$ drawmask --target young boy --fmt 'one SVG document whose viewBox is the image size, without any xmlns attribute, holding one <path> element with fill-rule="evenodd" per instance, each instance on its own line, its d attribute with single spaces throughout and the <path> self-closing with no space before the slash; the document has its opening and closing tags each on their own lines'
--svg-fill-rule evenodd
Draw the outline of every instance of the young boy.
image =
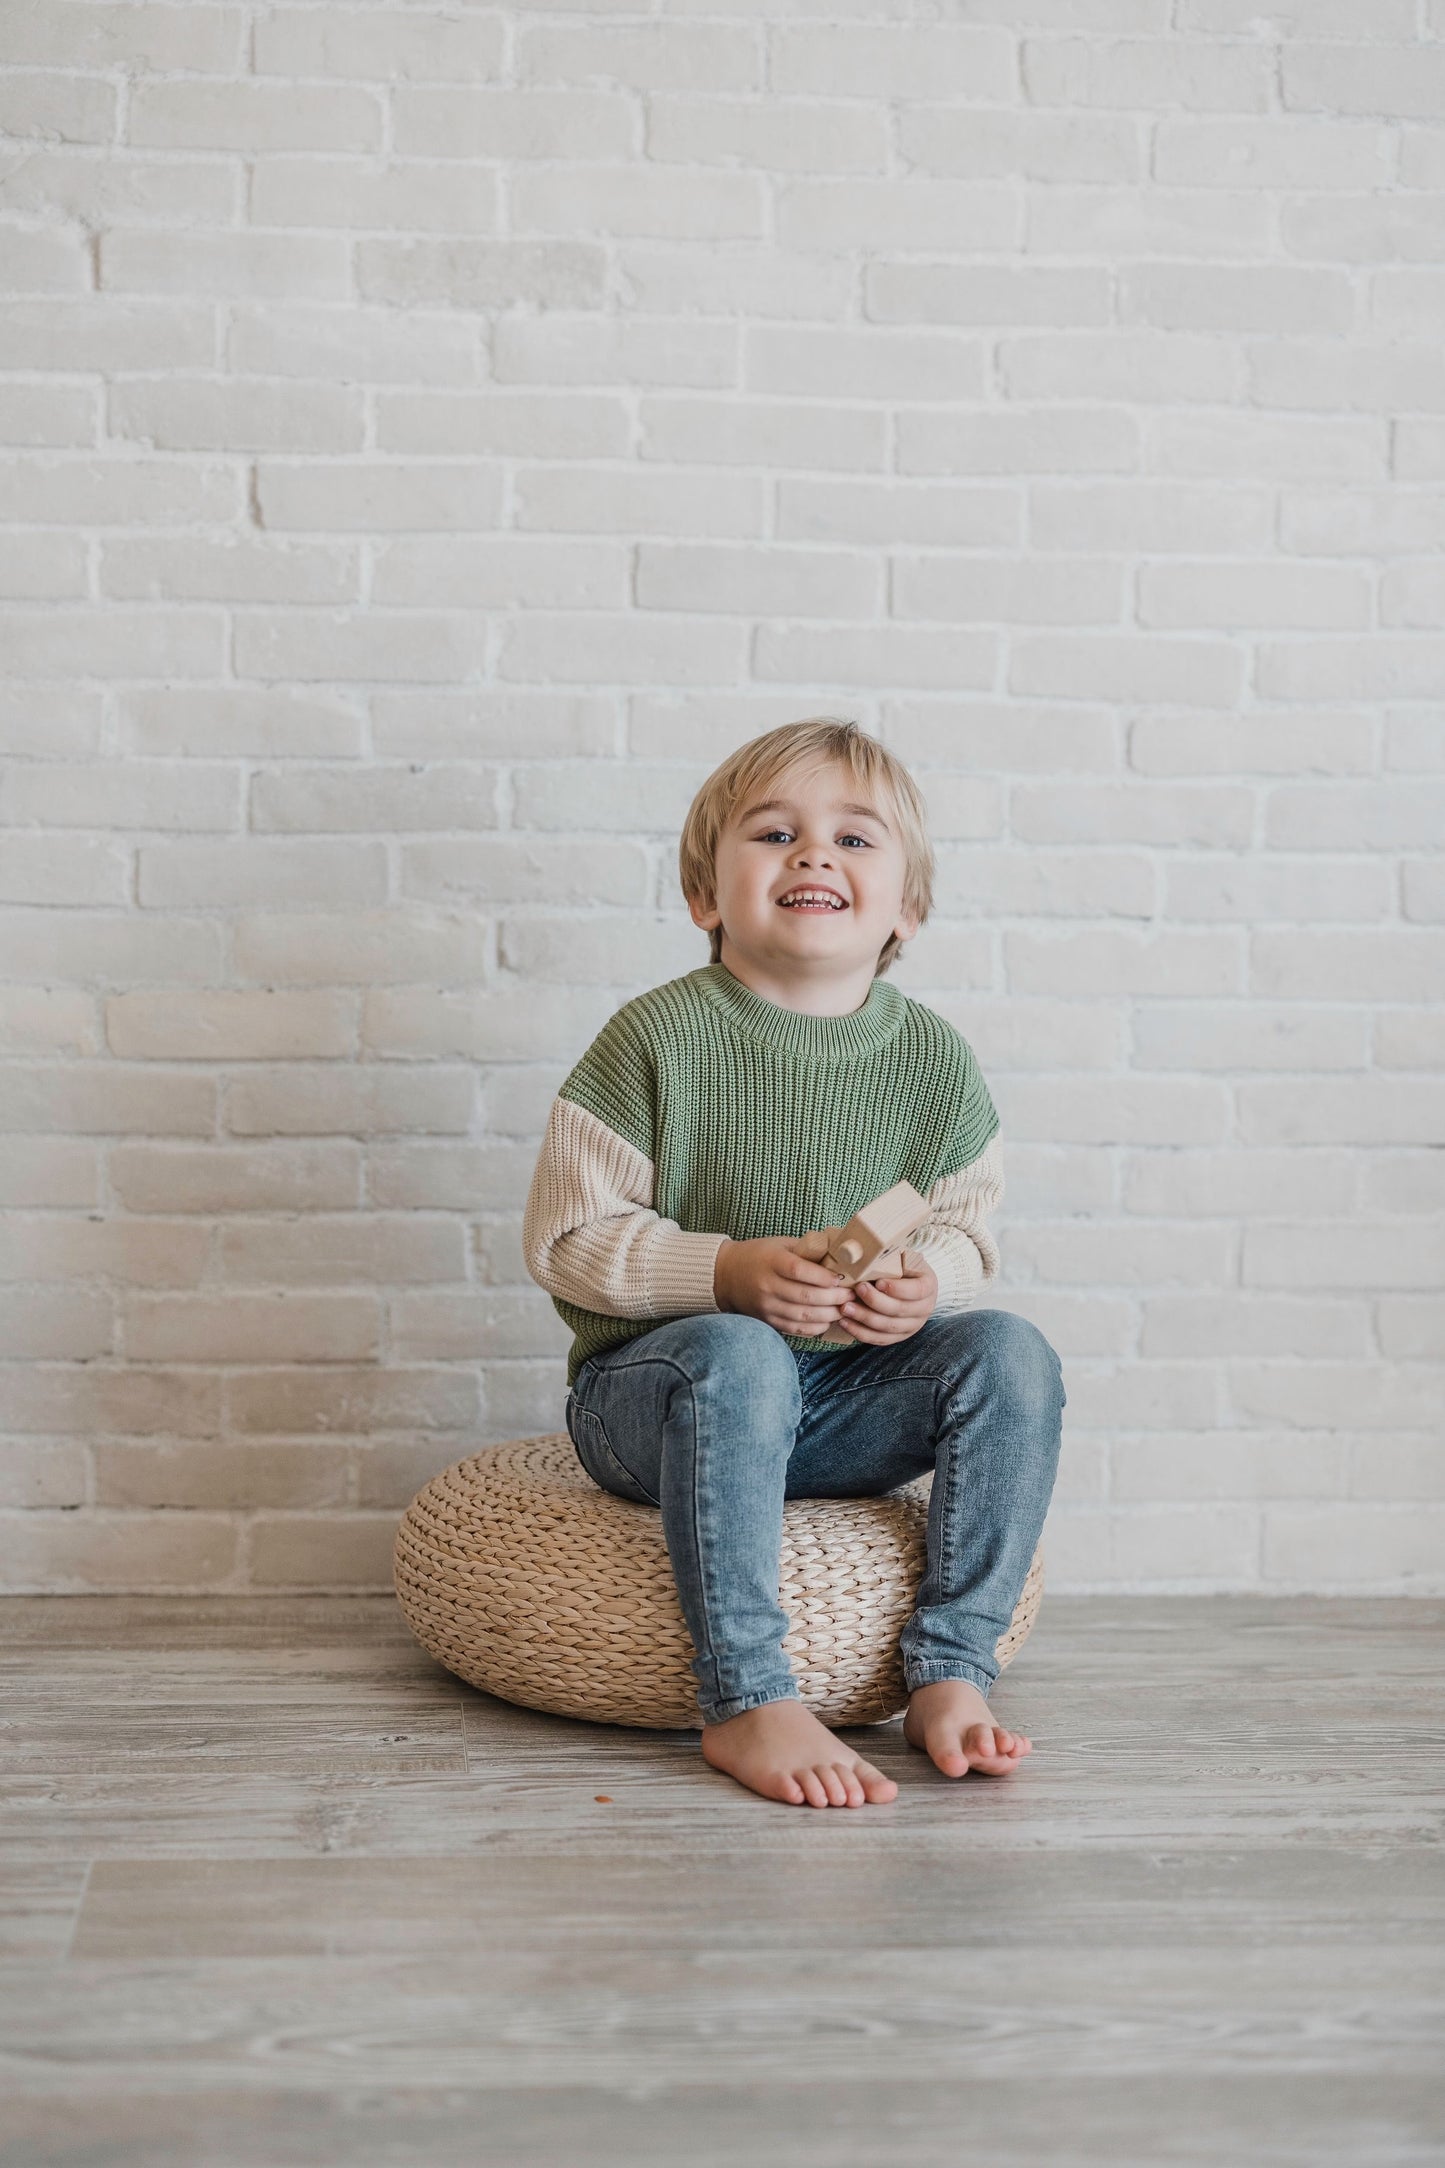
<svg viewBox="0 0 1445 2168">
<path fill-rule="evenodd" d="M 694 798 L 680 841 L 680 878 L 695 923 L 711 935 L 712 962 L 622 1005 L 571 1072 L 552 1106 L 523 1221 L 526 1264 L 575 1335 L 568 1363 L 567 1427 L 583 1468 L 609 1492 L 658 1507 L 695 1658 L 704 1758 L 765 1798 L 817 1807 L 889 1802 L 898 1786 L 839 1739 L 801 1703 L 782 1641 L 791 1624 L 777 1597 L 784 1498 L 882 1494 L 932 1469 L 925 1574 L 900 1644 L 909 1696 L 903 1734 L 947 1775 L 1014 1770 L 1032 1742 L 993 1723 L 985 1696 L 1051 1500 L 1065 1400 L 1059 1357 L 1039 1330 L 1011 1312 L 968 1307 L 1000 1263 L 985 1217 L 1003 1195 L 996 1111 L 968 1043 L 883 976 L 930 911 L 933 862 L 920 795 L 903 764 L 854 723 L 820 717 L 767 732 L 727 758 Z M 852 1286 L 803 1253 L 808 1233 L 837 1224 L 903 1178 L 924 1194 L 932 1212 L 897 1278 Z M 840 1321 L 850 1344 L 823 1338 Z"/>
</svg>

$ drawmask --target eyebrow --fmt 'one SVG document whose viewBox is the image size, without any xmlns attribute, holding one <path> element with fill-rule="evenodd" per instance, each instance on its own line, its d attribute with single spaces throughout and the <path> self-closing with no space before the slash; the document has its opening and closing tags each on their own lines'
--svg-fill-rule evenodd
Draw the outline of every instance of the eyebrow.
<svg viewBox="0 0 1445 2168">
<path fill-rule="evenodd" d="M 739 816 L 739 825 L 746 824 L 762 814 L 773 812 L 789 812 L 793 810 L 786 801 L 770 800 L 752 806 Z M 839 813 L 870 818 L 885 834 L 889 832 L 885 821 L 873 807 L 860 803 L 847 803 L 837 809 Z"/>
</svg>

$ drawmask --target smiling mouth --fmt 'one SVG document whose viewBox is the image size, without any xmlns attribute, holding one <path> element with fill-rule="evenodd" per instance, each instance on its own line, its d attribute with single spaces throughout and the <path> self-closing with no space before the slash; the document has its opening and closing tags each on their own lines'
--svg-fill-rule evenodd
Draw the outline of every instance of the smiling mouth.
<svg viewBox="0 0 1445 2168">
<path fill-rule="evenodd" d="M 779 900 L 779 907 L 792 911 L 824 913 L 841 912 L 848 907 L 845 901 L 824 891 L 796 891 Z"/>
</svg>

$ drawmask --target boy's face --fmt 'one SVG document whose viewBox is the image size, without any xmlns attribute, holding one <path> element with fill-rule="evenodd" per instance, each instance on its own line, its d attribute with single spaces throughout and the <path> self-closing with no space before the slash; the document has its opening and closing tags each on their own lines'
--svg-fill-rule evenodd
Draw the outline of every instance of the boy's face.
<svg viewBox="0 0 1445 2168">
<path fill-rule="evenodd" d="M 886 800 L 869 800 L 847 768 L 827 762 L 808 769 L 790 769 L 758 796 L 768 802 L 743 804 L 718 839 L 715 870 L 716 895 L 710 907 L 689 898 L 693 921 L 707 931 L 721 923 L 725 941 L 740 958 L 785 977 L 842 976 L 873 964 L 892 933 L 907 941 L 918 931 L 918 920 L 903 909 L 905 855 L 896 812 Z M 834 900 L 802 900 L 809 890 Z"/>
</svg>

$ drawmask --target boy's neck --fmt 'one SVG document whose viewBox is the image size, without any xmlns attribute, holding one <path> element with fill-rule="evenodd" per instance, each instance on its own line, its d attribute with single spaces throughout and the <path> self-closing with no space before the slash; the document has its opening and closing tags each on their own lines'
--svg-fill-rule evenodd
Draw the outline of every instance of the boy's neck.
<svg viewBox="0 0 1445 2168">
<path fill-rule="evenodd" d="M 751 959 L 739 957 L 724 934 L 719 960 L 744 986 L 775 1004 L 805 1014 L 823 1017 L 854 1013 L 866 1003 L 876 975 L 871 961 L 842 974 L 818 975 L 782 974 Z"/>
</svg>

